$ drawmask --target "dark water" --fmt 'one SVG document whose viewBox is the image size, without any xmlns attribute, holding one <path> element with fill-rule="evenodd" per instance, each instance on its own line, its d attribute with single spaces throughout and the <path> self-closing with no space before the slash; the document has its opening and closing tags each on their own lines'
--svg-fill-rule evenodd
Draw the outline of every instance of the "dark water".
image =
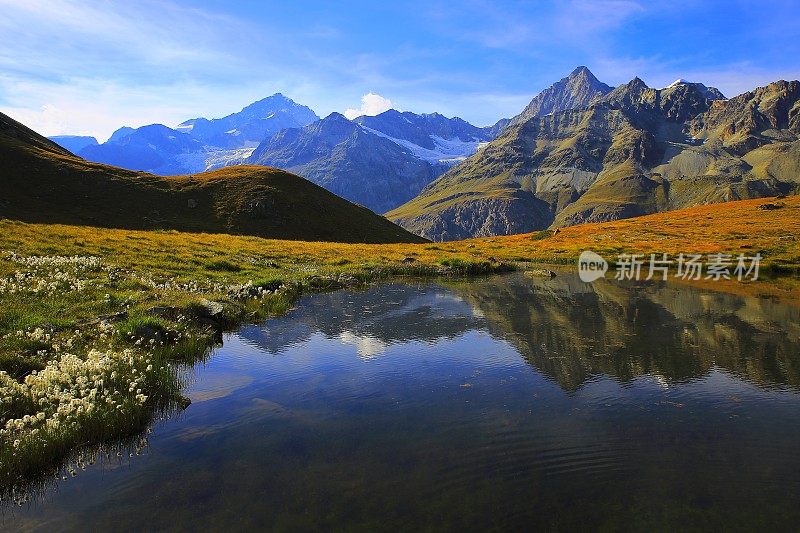
<svg viewBox="0 0 800 533">
<path fill-rule="evenodd" d="M 800 525 L 800 308 L 776 301 L 705 292 L 679 285 L 585 284 L 566 275 L 544 281 L 513 275 L 471 282 L 380 285 L 361 292 L 341 292 L 305 297 L 289 316 L 229 335 L 207 364 L 197 367 L 189 393 L 194 403 L 181 415 L 155 424 L 144 455 L 89 470 L 52 488 L 30 506 L 4 511 L 3 529 L 272 529 L 287 530 L 322 529 L 624 529 L 628 530 L 703 529 L 797 530 Z"/>
</svg>

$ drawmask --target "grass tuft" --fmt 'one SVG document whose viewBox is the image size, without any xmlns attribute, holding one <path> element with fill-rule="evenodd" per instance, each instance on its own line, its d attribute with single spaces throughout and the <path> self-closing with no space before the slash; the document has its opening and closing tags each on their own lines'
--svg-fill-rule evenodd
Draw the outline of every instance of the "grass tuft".
<svg viewBox="0 0 800 533">
<path fill-rule="evenodd" d="M 208 270 L 222 272 L 239 272 L 243 269 L 238 265 L 234 264 L 226 260 L 218 260 L 206 264 L 205 267 Z"/>
</svg>

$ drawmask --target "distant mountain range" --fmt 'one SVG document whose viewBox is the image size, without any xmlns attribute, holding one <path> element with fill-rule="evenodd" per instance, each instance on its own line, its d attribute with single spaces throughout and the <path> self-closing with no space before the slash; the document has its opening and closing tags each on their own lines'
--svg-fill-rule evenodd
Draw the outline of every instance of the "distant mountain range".
<svg viewBox="0 0 800 533">
<path fill-rule="evenodd" d="M 581 67 L 537 96 L 494 141 L 426 187 L 419 196 L 387 214 L 390 219 L 434 241 L 516 233 L 587 222 L 612 220 L 705 203 L 800 192 L 800 81 L 778 81 L 728 100 L 716 88 L 680 80 L 663 89 L 651 89 L 639 78 L 613 89 L 597 80 L 586 67 Z"/>
<path fill-rule="evenodd" d="M 97 145 L 98 141 L 95 137 L 91 136 L 63 135 L 58 136 L 52 136 L 48 138 L 74 154 L 75 154 L 87 147 Z"/>
<path fill-rule="evenodd" d="M 247 106 L 240 111 L 219 119 L 198 118 L 187 120 L 174 129 L 158 123 L 138 128 L 121 127 L 103 144 L 84 142 L 84 137 L 66 136 L 50 137 L 53 141 L 77 155 L 88 160 L 161 175 L 175 175 L 198 172 L 243 163 L 261 141 L 284 128 L 295 128 L 304 126 L 320 118 L 309 108 L 298 104 L 281 94 L 277 93 Z"/>
<path fill-rule="evenodd" d="M 639 77 L 615 88 L 599 81 L 586 67 L 580 67 L 534 97 L 518 115 L 487 127 L 476 127 L 458 118 L 390 110 L 375 116 L 363 116 L 350 120 L 336 112 L 320 120 L 312 110 L 278 93 L 220 119 L 194 118 L 173 129 L 162 125 L 118 129 L 103 145 L 91 138 L 62 136 L 53 139 L 87 160 L 163 175 L 188 174 L 242 163 L 272 166 L 294 172 L 344 198 L 387 216 L 407 229 L 434 241 L 524 232 L 587 222 L 611 220 L 705 203 L 800 192 L 800 82 L 783 80 L 727 100 L 717 88 L 681 79 L 662 89 L 649 88 Z"/>
<path fill-rule="evenodd" d="M 207 145 L 227 149 L 249 147 L 253 148 L 266 138 L 282 129 L 302 127 L 320 118 L 308 107 L 299 104 L 279 93 L 270 96 L 247 106 L 240 111 L 219 119 L 194 118 L 181 123 L 176 129 Z"/>
<path fill-rule="evenodd" d="M 84 160 L 0 112 L 0 217 L 34 223 L 55 223 L 129 229 L 174 229 L 184 231 L 242 234 L 284 239 L 370 243 L 423 242 L 423 240 L 363 207 L 355 205 L 298 176 L 278 169 L 245 165 L 196 174 L 166 177 L 133 171 Z M 160 125 L 137 129 L 142 137 L 158 141 L 166 138 L 176 151 L 186 144 L 200 142 L 183 134 L 170 140 L 173 131 Z M 119 140 L 139 150 L 144 146 L 128 136 Z"/>
<path fill-rule="evenodd" d="M 134 170 L 139 170 L 164 175 L 176 175 L 204 169 L 188 163 L 189 154 L 206 155 L 203 143 L 196 139 L 160 124 L 154 124 L 127 131 L 132 128 L 124 128 L 115 132 L 110 140 L 103 144 L 89 145 L 76 153 L 87 160 Z"/>
<path fill-rule="evenodd" d="M 502 120 L 493 126 L 482 128 L 474 126 L 459 118 L 447 118 L 437 113 L 420 115 L 390 110 L 376 116 L 361 116 L 352 121 L 335 112 L 321 121 L 313 111 L 278 93 L 247 106 L 239 112 L 217 119 L 197 118 L 185 121 L 174 129 L 158 124 L 137 128 L 121 127 L 103 144 L 92 143 L 84 137 L 60 136 L 51 139 L 87 160 L 163 175 L 178 175 L 246 163 L 268 165 L 295 172 L 339 195 L 379 213 L 385 212 L 413 198 L 428 184 L 452 166 L 474 154 L 478 147 L 495 138 L 509 120 Z"/>
<path fill-rule="evenodd" d="M 415 197 L 423 188 L 449 168 L 475 152 L 481 144 L 493 139 L 497 131 L 496 127 L 478 128 L 458 118 L 449 119 L 439 114 L 419 115 L 390 110 L 375 116 L 363 116 L 351 121 L 338 113 L 334 113 L 301 129 L 287 129 L 264 141 L 253 153 L 247 162 L 282 168 L 301 175 L 347 199 L 365 206 L 378 213 L 383 213 Z"/>
</svg>

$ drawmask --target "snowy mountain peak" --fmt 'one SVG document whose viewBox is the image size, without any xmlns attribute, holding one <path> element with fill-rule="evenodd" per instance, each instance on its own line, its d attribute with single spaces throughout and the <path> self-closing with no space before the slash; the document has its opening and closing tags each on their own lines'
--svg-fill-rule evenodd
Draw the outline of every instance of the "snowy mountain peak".
<svg viewBox="0 0 800 533">
<path fill-rule="evenodd" d="M 682 78 L 679 78 L 665 88 L 671 88 L 681 84 L 690 84 L 691 82 Z"/>
<path fill-rule="evenodd" d="M 711 100 L 722 99 L 726 98 L 720 90 L 714 87 L 710 87 L 698 82 L 691 82 L 683 78 L 679 78 L 668 86 L 661 89 L 663 91 L 676 88 L 683 85 L 696 87 L 705 97 Z"/>
</svg>

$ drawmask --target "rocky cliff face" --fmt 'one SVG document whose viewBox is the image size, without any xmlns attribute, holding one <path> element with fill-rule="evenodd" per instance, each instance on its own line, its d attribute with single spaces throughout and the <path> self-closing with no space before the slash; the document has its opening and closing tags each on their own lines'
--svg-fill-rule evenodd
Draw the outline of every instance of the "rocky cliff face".
<svg viewBox="0 0 800 533">
<path fill-rule="evenodd" d="M 532 118 L 570 109 L 583 108 L 610 92 L 613 88 L 601 82 L 584 66 L 579 66 L 568 76 L 560 80 L 537 95 L 532 100 L 520 114 L 511 120 L 511 124 L 517 124 Z"/>
<path fill-rule="evenodd" d="M 743 155 L 751 150 L 776 141 L 791 141 L 800 133 L 800 81 L 778 81 L 728 100 L 715 101 L 706 114 L 699 115 L 687 125 L 692 136 L 721 141 L 723 147 L 738 155 Z"/>
<path fill-rule="evenodd" d="M 419 229 L 418 235 L 436 241 L 458 240 L 473 237 L 513 234 L 529 232 L 544 226 L 551 217 L 549 208 L 546 204 L 527 194 L 519 194 L 508 197 L 492 198 L 482 198 L 453 202 L 434 214 L 423 214 L 415 222 L 415 227 Z"/>
<path fill-rule="evenodd" d="M 611 220 L 704 203 L 790 193 L 798 191 L 800 162 L 798 82 L 777 82 L 730 100 L 719 100 L 720 92 L 697 83 L 681 82 L 660 90 L 649 87 L 637 77 L 579 109 L 565 110 L 512 123 L 496 140 L 425 188 L 418 197 L 386 215 L 418 234 L 437 240 L 540 229 L 589 222 Z M 513 216 L 507 224 L 479 223 L 484 216 L 493 221 Z M 486 212 L 494 204 L 501 213 Z"/>
</svg>

